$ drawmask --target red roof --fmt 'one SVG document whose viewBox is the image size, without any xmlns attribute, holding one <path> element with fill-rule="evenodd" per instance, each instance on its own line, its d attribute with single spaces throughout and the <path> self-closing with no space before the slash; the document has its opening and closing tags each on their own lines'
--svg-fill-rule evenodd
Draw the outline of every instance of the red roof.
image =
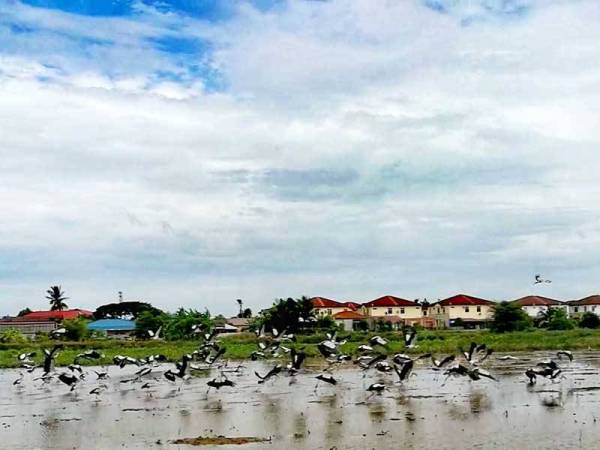
<svg viewBox="0 0 600 450">
<path fill-rule="evenodd" d="M 343 311 L 334 315 L 333 318 L 339 320 L 345 320 L 349 319 L 356 320 L 363 320 L 367 318 L 363 315 L 354 311 Z"/>
<path fill-rule="evenodd" d="M 494 302 L 487 300 L 463 294 L 459 294 L 437 302 L 439 306 L 456 306 L 485 305 L 493 305 Z"/>
<path fill-rule="evenodd" d="M 73 319 L 77 318 L 81 316 L 86 317 L 93 317 L 93 312 L 85 310 L 77 309 L 71 309 L 73 310 L 53 311 L 36 311 L 26 314 L 19 319 L 22 320 L 48 320 L 52 319 L 57 320 Z"/>
<path fill-rule="evenodd" d="M 384 296 L 366 303 L 364 303 L 364 307 L 396 307 L 415 306 L 419 306 L 418 304 L 412 301 L 407 300 L 400 298 L 387 295 L 389 296 Z"/>
<path fill-rule="evenodd" d="M 563 303 L 557 300 L 541 296 L 526 296 L 513 301 L 514 304 L 522 306 L 543 306 L 558 305 L 562 305 Z"/>
<path fill-rule="evenodd" d="M 569 302 L 570 304 L 575 305 L 596 305 L 600 304 L 600 295 L 592 295 L 587 297 L 586 297 L 579 300 Z"/>
<path fill-rule="evenodd" d="M 311 298 L 311 303 L 312 301 L 313 308 L 341 308 L 346 307 L 346 304 L 322 297 L 313 297 L 315 298 Z"/>
<path fill-rule="evenodd" d="M 352 310 L 356 310 L 362 307 L 363 306 L 359 303 L 350 301 L 349 302 L 345 302 L 344 305 L 352 309 Z"/>
</svg>

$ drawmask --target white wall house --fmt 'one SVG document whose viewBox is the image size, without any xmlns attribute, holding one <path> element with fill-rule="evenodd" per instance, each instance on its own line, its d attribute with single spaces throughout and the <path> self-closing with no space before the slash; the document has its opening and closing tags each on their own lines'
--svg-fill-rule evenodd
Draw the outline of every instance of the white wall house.
<svg viewBox="0 0 600 450">
<path fill-rule="evenodd" d="M 572 301 L 568 302 L 569 312 L 570 316 L 576 317 L 580 316 L 586 312 L 591 312 L 595 314 L 600 315 L 600 295 L 592 295 L 579 300 Z"/>
<path fill-rule="evenodd" d="M 524 311 L 531 317 L 536 318 L 547 311 L 550 308 L 556 308 L 563 309 L 569 316 L 569 305 L 560 301 L 542 296 L 526 296 L 513 301 L 512 303 L 521 306 Z"/>
</svg>

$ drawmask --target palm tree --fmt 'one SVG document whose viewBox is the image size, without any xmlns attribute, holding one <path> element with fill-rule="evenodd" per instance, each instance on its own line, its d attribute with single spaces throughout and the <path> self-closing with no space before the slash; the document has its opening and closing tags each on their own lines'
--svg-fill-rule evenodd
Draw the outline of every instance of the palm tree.
<svg viewBox="0 0 600 450">
<path fill-rule="evenodd" d="M 50 301 L 51 311 L 61 311 L 69 307 L 64 301 L 69 298 L 64 296 L 64 291 L 62 291 L 60 286 L 52 286 L 47 290 L 47 294 L 46 298 Z"/>
<path fill-rule="evenodd" d="M 239 312 L 238 317 L 243 317 L 243 301 L 242 299 L 238 299 L 236 300 L 239 305 Z"/>
</svg>

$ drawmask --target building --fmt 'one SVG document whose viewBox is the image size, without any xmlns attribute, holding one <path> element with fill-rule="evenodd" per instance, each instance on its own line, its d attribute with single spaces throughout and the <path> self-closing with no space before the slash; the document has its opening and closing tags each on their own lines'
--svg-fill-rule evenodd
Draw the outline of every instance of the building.
<svg viewBox="0 0 600 450">
<path fill-rule="evenodd" d="M 228 319 L 227 318 L 226 324 L 227 324 L 236 328 L 237 332 L 245 332 L 249 330 L 250 323 L 251 319 L 247 318 L 233 317 Z"/>
<path fill-rule="evenodd" d="M 314 310 L 317 317 L 334 316 L 339 312 L 348 311 L 353 311 L 357 309 L 357 304 L 360 308 L 360 304 L 352 302 L 340 302 L 322 297 L 315 297 L 310 299 Z"/>
<path fill-rule="evenodd" d="M 126 338 L 132 336 L 136 328 L 136 323 L 134 320 L 116 319 L 101 319 L 87 324 L 87 330 L 106 333 L 107 337 L 116 338 Z"/>
<path fill-rule="evenodd" d="M 47 334 L 58 328 L 58 323 L 55 321 L 33 320 L 24 320 L 20 317 L 15 318 L 5 318 L 0 321 L 0 332 L 9 329 L 13 329 L 20 332 L 27 337 L 34 338 L 38 333 L 43 333 Z"/>
<path fill-rule="evenodd" d="M 568 305 L 569 315 L 573 317 L 580 317 L 583 313 L 587 312 L 591 312 L 595 314 L 600 315 L 600 295 L 592 295 L 587 297 L 577 300 L 567 302 Z"/>
<path fill-rule="evenodd" d="M 423 316 L 422 307 L 417 303 L 413 301 L 407 300 L 397 297 L 387 295 L 368 302 L 363 304 L 362 308 L 365 315 L 373 318 L 377 318 L 389 316 L 396 316 L 403 320 L 410 319 L 419 319 Z"/>
<path fill-rule="evenodd" d="M 60 322 L 64 320 L 76 319 L 80 317 L 91 318 L 93 317 L 93 312 L 85 310 L 79 309 L 68 309 L 70 310 L 54 311 L 34 311 L 27 314 L 21 317 L 22 320 L 41 321 L 49 321 L 51 320 Z"/>
<path fill-rule="evenodd" d="M 454 326 L 458 323 L 467 328 L 480 328 L 486 326 L 488 322 L 492 319 L 495 302 L 463 294 L 459 294 L 437 302 L 429 307 L 431 316 L 435 318 L 437 327 L 441 328 Z"/>
<path fill-rule="evenodd" d="M 345 331 L 351 331 L 359 329 L 361 321 L 366 323 L 368 317 L 356 311 L 347 310 L 336 313 L 333 317 L 336 324 L 341 325 Z"/>
<path fill-rule="evenodd" d="M 535 318 L 539 316 L 550 308 L 556 308 L 563 309 L 569 315 L 569 306 L 561 301 L 541 296 L 537 296 L 529 295 L 510 302 L 513 304 L 521 306 L 522 308 L 530 317 Z"/>
</svg>

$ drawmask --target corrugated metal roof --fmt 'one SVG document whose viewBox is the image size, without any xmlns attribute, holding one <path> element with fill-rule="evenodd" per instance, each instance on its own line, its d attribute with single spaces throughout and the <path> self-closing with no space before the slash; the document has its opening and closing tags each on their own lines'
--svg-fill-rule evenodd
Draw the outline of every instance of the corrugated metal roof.
<svg viewBox="0 0 600 450">
<path fill-rule="evenodd" d="M 69 309 L 71 310 L 55 311 L 34 311 L 24 315 L 20 319 L 27 320 L 48 320 L 52 319 L 59 320 L 73 319 L 77 318 L 81 316 L 88 317 L 93 317 L 93 312 L 85 310 L 79 309 Z"/>
<path fill-rule="evenodd" d="M 89 323 L 87 326 L 89 330 L 108 331 L 132 331 L 136 329 L 136 325 L 135 321 L 131 320 L 117 319 L 102 319 L 97 321 Z"/>
</svg>

